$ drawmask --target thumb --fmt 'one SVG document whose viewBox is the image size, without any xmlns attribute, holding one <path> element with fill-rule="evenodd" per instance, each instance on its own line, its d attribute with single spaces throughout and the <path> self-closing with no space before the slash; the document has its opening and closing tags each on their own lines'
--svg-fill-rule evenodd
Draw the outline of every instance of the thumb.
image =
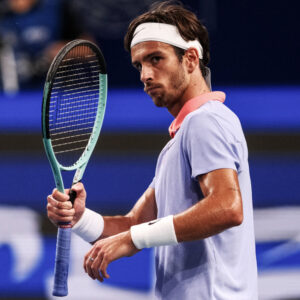
<svg viewBox="0 0 300 300">
<path fill-rule="evenodd" d="M 85 192 L 84 186 L 82 182 L 77 182 L 77 183 L 73 185 L 71 189 L 77 193 L 78 194 L 84 192 Z"/>
<path fill-rule="evenodd" d="M 86 197 L 86 192 L 84 186 L 80 181 L 72 186 L 72 190 L 75 196 L 76 201 L 74 202 L 74 206 L 75 210 L 79 210 L 80 211 L 85 207 Z"/>
</svg>

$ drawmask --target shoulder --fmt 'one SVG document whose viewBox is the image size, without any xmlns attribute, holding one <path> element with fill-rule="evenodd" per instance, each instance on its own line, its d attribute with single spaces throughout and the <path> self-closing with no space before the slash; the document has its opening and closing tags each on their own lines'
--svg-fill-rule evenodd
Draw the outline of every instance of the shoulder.
<svg viewBox="0 0 300 300">
<path fill-rule="evenodd" d="M 214 110 L 215 103 L 212 103 L 208 102 L 199 108 L 188 115 L 187 116 L 182 124 L 182 127 L 183 131 L 198 130 L 204 130 L 208 129 L 212 127 L 220 127 L 220 125 L 218 121 L 217 115 Z M 221 103 L 218 105 L 222 105 Z"/>
<path fill-rule="evenodd" d="M 209 101 L 198 109 L 188 115 L 184 121 L 182 125 L 183 132 L 188 135 L 191 134 L 193 135 L 198 132 L 203 137 L 209 133 L 217 132 L 230 140 L 233 137 L 237 137 L 242 135 L 242 129 L 241 124 L 239 119 L 234 112 L 230 110 L 227 106 L 222 103 L 218 101 Z"/>
<path fill-rule="evenodd" d="M 231 110 L 224 104 L 218 101 L 209 101 L 193 112 L 189 114 L 186 118 L 187 122 L 197 122 L 199 118 L 200 119 L 208 121 L 209 120 L 213 120 L 221 122 L 221 120 L 229 120 L 232 122 L 240 121 L 239 120 L 235 113 Z"/>
</svg>

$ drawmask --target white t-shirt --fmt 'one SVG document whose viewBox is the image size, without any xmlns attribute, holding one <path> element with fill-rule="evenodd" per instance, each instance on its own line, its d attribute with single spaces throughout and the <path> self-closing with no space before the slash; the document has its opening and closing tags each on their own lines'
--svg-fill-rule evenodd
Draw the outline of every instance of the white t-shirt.
<svg viewBox="0 0 300 300">
<path fill-rule="evenodd" d="M 173 246 L 163 246 L 155 248 L 155 260 L 157 277 L 156 288 L 157 299 L 175 300 L 257 300 L 257 271 L 253 219 L 252 196 L 248 162 L 248 150 L 240 122 L 236 115 L 222 103 L 218 101 L 210 101 L 187 115 L 173 139 L 169 141 L 159 155 L 154 179 L 151 185 L 155 190 L 158 213 L 158 218 L 182 212 L 201 200 L 203 196 L 196 176 L 221 168 L 229 168 L 237 171 L 242 196 L 244 217 L 243 223 L 239 226 L 228 229 L 221 233 L 202 240 L 181 243 Z"/>
</svg>

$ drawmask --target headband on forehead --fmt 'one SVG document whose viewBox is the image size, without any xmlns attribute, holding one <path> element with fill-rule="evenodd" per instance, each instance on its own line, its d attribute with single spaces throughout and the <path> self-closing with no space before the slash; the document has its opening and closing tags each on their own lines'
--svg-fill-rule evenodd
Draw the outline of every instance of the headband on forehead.
<svg viewBox="0 0 300 300">
<path fill-rule="evenodd" d="M 203 59 L 203 48 L 198 40 L 189 41 L 185 41 L 180 34 L 176 26 L 174 25 L 162 23 L 141 23 L 135 30 L 131 44 L 131 48 L 137 44 L 142 42 L 151 41 L 157 41 L 169 44 L 177 47 L 186 50 L 190 48 L 194 48 L 198 51 L 199 59 Z"/>
</svg>

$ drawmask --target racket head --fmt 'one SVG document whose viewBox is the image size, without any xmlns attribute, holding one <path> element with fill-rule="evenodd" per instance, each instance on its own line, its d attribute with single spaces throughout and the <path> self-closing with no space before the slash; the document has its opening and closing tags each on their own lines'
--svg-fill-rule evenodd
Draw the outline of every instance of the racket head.
<svg viewBox="0 0 300 300">
<path fill-rule="evenodd" d="M 102 52 L 94 43 L 84 40 L 73 40 L 61 49 L 54 59 L 47 74 L 44 90 L 42 110 L 42 130 L 44 145 L 52 167 L 55 165 L 59 168 L 65 170 L 74 170 L 86 164 L 96 144 L 102 125 L 106 106 L 107 88 L 107 82 L 106 65 Z"/>
</svg>

